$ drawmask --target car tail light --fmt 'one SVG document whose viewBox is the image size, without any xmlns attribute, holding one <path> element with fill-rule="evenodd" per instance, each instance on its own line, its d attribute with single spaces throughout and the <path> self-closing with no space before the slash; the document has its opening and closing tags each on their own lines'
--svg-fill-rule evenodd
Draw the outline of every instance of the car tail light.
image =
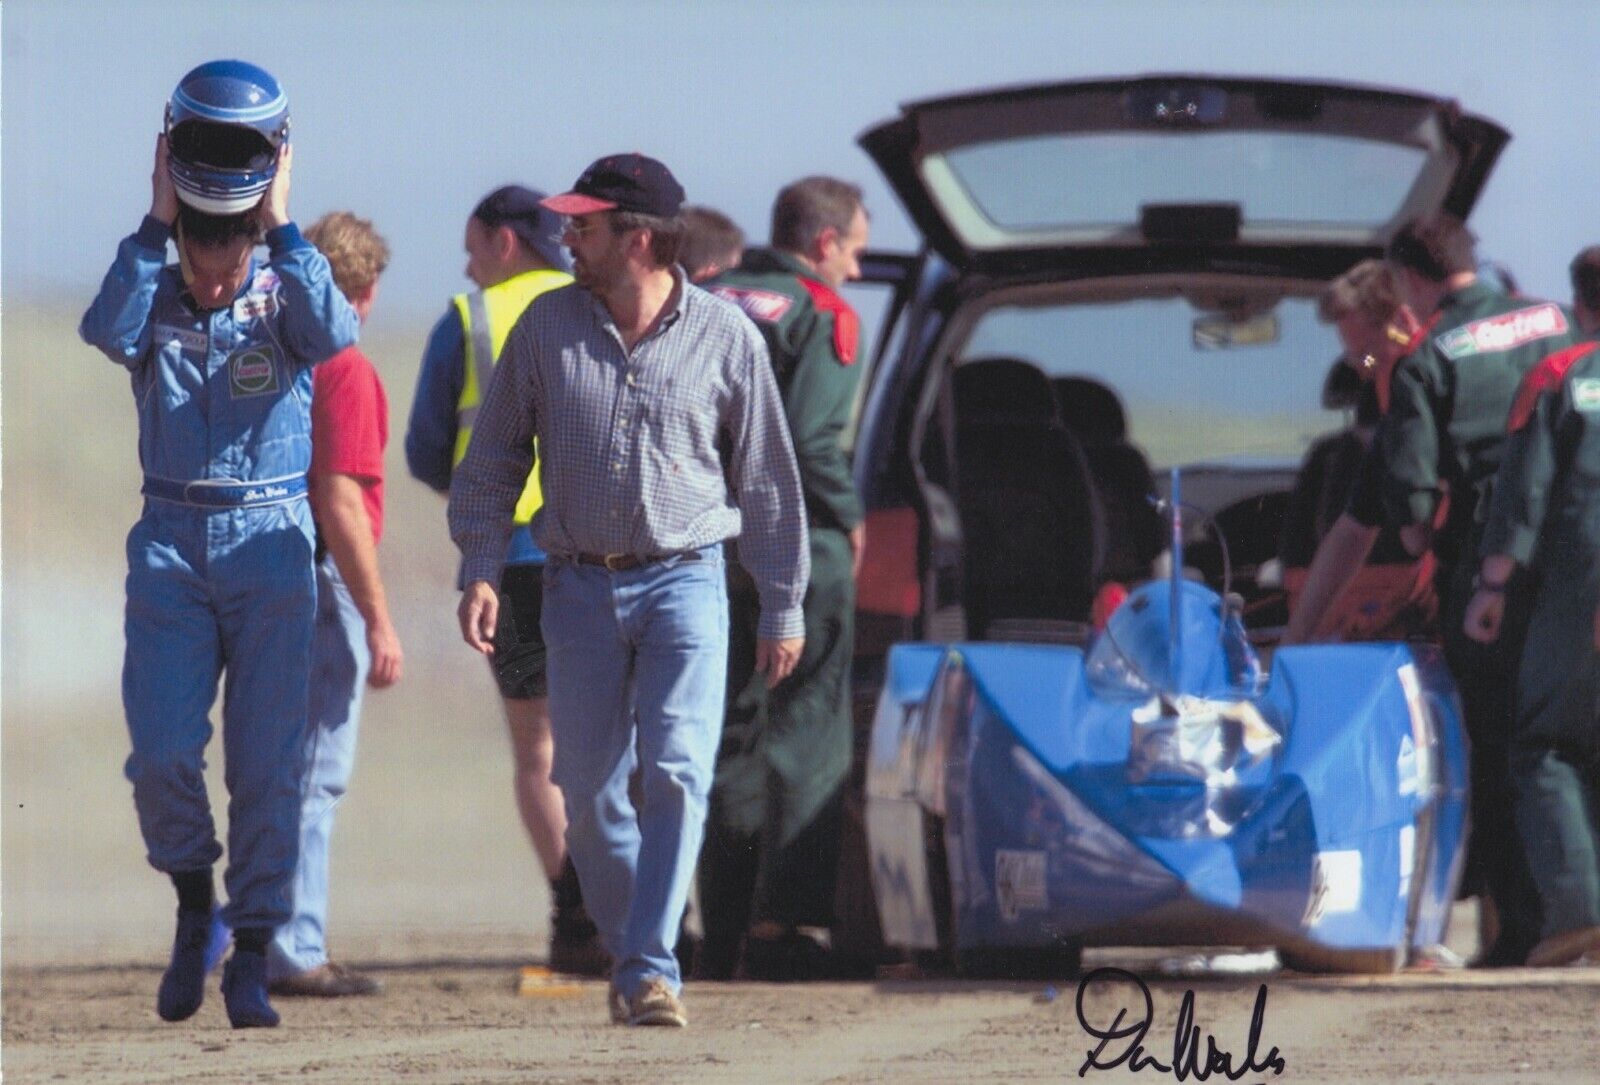
<svg viewBox="0 0 1600 1085">
<path fill-rule="evenodd" d="M 918 517 L 915 509 L 906 507 L 870 511 L 865 518 L 865 551 L 857 581 L 857 609 L 864 612 L 914 618 L 920 611 L 921 590 L 918 566 Z"/>
</svg>

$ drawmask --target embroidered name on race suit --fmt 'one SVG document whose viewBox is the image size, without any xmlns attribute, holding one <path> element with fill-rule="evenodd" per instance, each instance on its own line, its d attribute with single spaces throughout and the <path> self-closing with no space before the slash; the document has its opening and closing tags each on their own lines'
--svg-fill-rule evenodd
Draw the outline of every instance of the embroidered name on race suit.
<svg viewBox="0 0 1600 1085">
<path fill-rule="evenodd" d="M 176 341 L 182 350 L 205 353 L 208 345 L 208 337 L 204 332 L 163 324 L 156 324 L 153 329 L 153 339 L 158 346 L 162 346 Z"/>
<path fill-rule="evenodd" d="M 778 292 L 719 285 L 710 288 L 714 294 L 737 305 L 754 320 L 764 323 L 777 323 L 793 306 L 795 300 Z"/>
<path fill-rule="evenodd" d="M 241 348 L 229 357 L 228 364 L 230 396 L 234 399 L 246 398 L 276 393 L 280 390 L 279 367 L 275 348 L 269 344 L 251 344 Z"/>
<path fill-rule="evenodd" d="M 1550 303 L 1540 305 L 1497 316 L 1481 319 L 1444 333 L 1435 339 L 1435 345 L 1449 359 L 1456 360 L 1475 355 L 1509 350 L 1532 341 L 1565 333 L 1569 327 L 1560 306 Z"/>
<path fill-rule="evenodd" d="M 1581 378 L 1574 381 L 1572 385 L 1572 399 L 1575 409 L 1586 412 L 1600 411 L 1600 378 Z"/>
<path fill-rule="evenodd" d="M 256 487 L 252 487 L 244 491 L 241 499 L 246 502 L 259 502 L 276 499 L 287 499 L 290 494 L 289 486 L 274 484 L 267 484 Z"/>
</svg>

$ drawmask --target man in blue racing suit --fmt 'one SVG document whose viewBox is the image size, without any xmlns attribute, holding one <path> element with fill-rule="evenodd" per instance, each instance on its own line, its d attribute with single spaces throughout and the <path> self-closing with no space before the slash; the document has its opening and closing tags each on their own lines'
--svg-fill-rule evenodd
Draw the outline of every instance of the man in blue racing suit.
<svg viewBox="0 0 1600 1085">
<path fill-rule="evenodd" d="M 203 777 L 203 754 L 213 731 L 208 715 L 225 667 L 223 747 L 230 796 L 225 918 L 234 931 L 234 951 L 222 979 L 228 1017 L 235 1028 L 278 1024 L 266 995 L 266 949 L 274 928 L 290 917 L 290 882 L 296 864 L 300 758 L 307 718 L 307 683 L 315 598 L 312 521 L 306 498 L 313 365 L 356 341 L 358 317 L 334 283 L 326 260 L 299 232 L 287 213 L 291 157 L 287 141 L 274 148 L 276 171 L 243 212 L 202 212 L 172 173 L 167 135 L 157 141 L 151 212 L 124 241 L 79 329 L 83 339 L 129 371 L 138 412 L 144 510 L 129 534 L 123 698 L 133 751 L 125 765 L 150 863 L 173 878 L 180 899 L 172 963 L 161 981 L 157 1010 L 165 1020 L 185 1020 L 200 1007 L 204 986 L 204 954 L 213 903 L 212 866 L 221 855 Z M 260 265 L 253 254 L 264 230 L 271 259 Z M 166 265 L 166 246 L 176 232 L 179 265 Z"/>
</svg>

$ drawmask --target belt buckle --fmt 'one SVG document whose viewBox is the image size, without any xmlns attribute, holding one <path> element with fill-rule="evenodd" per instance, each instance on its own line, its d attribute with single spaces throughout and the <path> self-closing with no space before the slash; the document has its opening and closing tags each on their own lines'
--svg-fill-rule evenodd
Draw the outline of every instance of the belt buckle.
<svg viewBox="0 0 1600 1085">
<path fill-rule="evenodd" d="M 629 561 L 632 555 L 624 554 L 606 554 L 603 558 L 604 567 L 611 571 L 625 571 L 633 566 L 624 563 Z"/>
</svg>

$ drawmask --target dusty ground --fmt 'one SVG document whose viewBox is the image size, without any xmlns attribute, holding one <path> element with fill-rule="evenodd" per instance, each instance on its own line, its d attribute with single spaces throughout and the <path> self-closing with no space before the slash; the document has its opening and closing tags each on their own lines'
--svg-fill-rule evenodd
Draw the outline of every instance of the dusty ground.
<svg viewBox="0 0 1600 1085">
<path fill-rule="evenodd" d="M 423 1085 L 514 1082 L 622 1083 L 823 1082 L 965 1083 L 1074 1080 L 1092 1042 L 1078 1021 L 1072 983 L 1051 1001 L 1041 985 L 916 981 L 783 987 L 768 985 L 690 985 L 688 1031 L 627 1029 L 606 1024 L 601 983 L 586 983 L 575 996 L 530 998 L 513 993 L 516 962 L 506 959 L 451 960 L 421 955 L 377 968 L 388 988 L 381 998 L 336 1003 L 278 999 L 285 1025 L 274 1032 L 235 1033 L 228 1029 L 214 981 L 198 1018 L 181 1025 L 162 1025 L 152 1010 L 157 964 L 11 969 L 5 976 L 4 1068 L 7 1082 L 175 1083 L 180 1082 L 413 1082 Z M 1396 980 L 1370 985 L 1271 977 L 1257 1066 L 1277 1047 L 1284 1071 L 1250 1073 L 1240 1080 L 1326 1085 L 1367 1080 L 1390 1082 L 1593 1083 L 1600 1060 L 1600 973 L 1555 975 L 1505 974 L 1488 987 L 1475 978 Z M 1258 981 L 1198 982 L 1194 1021 L 1243 1064 Z M 1152 981 L 1156 1015 L 1144 1047 L 1148 1054 L 1170 1063 L 1174 1022 L 1186 983 Z M 1090 1022 L 1102 1030 L 1120 1005 L 1140 1005 L 1135 989 L 1097 987 L 1084 1006 Z M 1130 1073 L 1121 1067 L 1089 1075 L 1120 1080 Z M 1146 1067 L 1144 1081 L 1168 1077 Z M 1104 1063 L 1125 1048 L 1107 1047 Z M 447 939 L 428 947 L 449 952 Z"/>
<path fill-rule="evenodd" d="M 214 981 L 196 1020 L 164 1026 L 152 1005 L 171 930 L 171 887 L 145 866 L 121 763 L 127 749 L 118 700 L 124 533 L 137 512 L 133 414 L 124 376 L 74 340 L 75 312 L 7 303 L 4 322 L 4 637 L 0 919 L 3 924 L 3 1069 L 6 1082 L 413 1082 L 430 1085 L 482 1082 L 994 1082 L 1075 1080 L 1091 1041 L 1076 1017 L 1072 983 L 1049 999 L 1044 985 L 905 981 L 800 987 L 690 986 L 690 1030 L 625 1030 L 607 1024 L 600 984 L 567 997 L 518 997 L 518 969 L 542 958 L 547 895 L 512 809 L 506 741 L 487 673 L 459 643 L 452 626 L 454 553 L 442 527 L 443 502 L 406 478 L 398 444 L 424 330 L 372 329 L 366 344 L 388 379 L 394 411 L 389 518 L 382 561 L 408 657 L 401 687 L 369 698 L 355 779 L 334 842 L 333 948 L 340 958 L 376 969 L 388 986 L 383 998 L 332 1003 L 279 1000 L 286 1024 L 272 1033 L 232 1033 Z M 1261 1048 L 1278 1046 L 1285 1071 L 1240 1077 L 1310 1085 L 1355 1082 L 1594 1082 L 1600 1058 L 1600 972 L 1409 978 L 1369 984 L 1271 977 Z M 1194 1021 L 1242 1060 L 1258 979 L 1199 982 Z M 1154 982 L 1155 1020 L 1144 1047 L 1168 1062 L 1183 982 Z M 1117 992 L 1100 991 L 1087 1006 L 1091 1022 L 1111 1020 Z M 220 764 L 208 774 L 221 815 Z M 1125 1067 L 1088 1076 L 1123 1079 Z M 1139 1080 L 1168 1078 L 1147 1067 Z"/>
</svg>

